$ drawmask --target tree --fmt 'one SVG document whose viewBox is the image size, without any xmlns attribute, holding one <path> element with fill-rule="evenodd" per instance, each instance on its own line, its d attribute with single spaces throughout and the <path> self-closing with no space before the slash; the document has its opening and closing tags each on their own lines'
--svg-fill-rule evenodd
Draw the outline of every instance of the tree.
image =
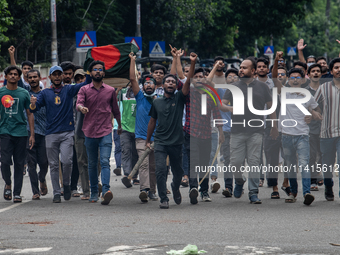
<svg viewBox="0 0 340 255">
<path fill-rule="evenodd" d="M 8 36 L 5 35 L 5 32 L 7 32 L 9 26 L 13 24 L 12 20 L 13 20 L 8 9 L 8 5 L 6 1 L 7 0 L 0 0 L 0 51 L 1 49 L 1 45 L 9 40 Z M 5 61 L 1 56 L 0 58 L 0 66 L 3 67 L 5 62 Z"/>
</svg>

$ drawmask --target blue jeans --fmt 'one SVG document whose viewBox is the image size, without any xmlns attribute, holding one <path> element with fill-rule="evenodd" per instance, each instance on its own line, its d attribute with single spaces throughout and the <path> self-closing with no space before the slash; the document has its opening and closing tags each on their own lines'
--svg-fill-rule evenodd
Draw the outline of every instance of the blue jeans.
<svg viewBox="0 0 340 255">
<path fill-rule="evenodd" d="M 89 177 L 90 181 L 91 193 L 98 193 L 98 171 L 97 167 L 98 163 L 98 148 L 100 153 L 101 176 L 102 186 L 102 196 L 110 189 L 110 159 L 112 147 L 112 133 L 109 134 L 100 138 L 93 138 L 85 137 L 85 144 L 87 152 L 88 158 L 88 167 Z"/>
<path fill-rule="evenodd" d="M 121 151 L 120 140 L 120 136 L 118 134 L 116 129 L 114 129 L 114 140 L 115 148 L 114 153 L 116 164 L 116 168 L 121 168 Z"/>
<path fill-rule="evenodd" d="M 291 190 L 293 194 L 298 194 L 297 173 L 298 171 L 301 172 L 302 177 L 303 195 L 310 192 L 311 176 L 311 172 L 309 168 L 308 170 L 309 158 L 310 151 L 309 144 L 309 135 L 303 135 L 293 136 L 282 134 L 282 146 L 284 151 L 285 157 L 289 171 L 288 174 Z M 297 165 L 297 161 L 296 154 L 298 154 L 298 167 Z"/>
<path fill-rule="evenodd" d="M 209 166 L 211 166 L 211 164 L 215 156 L 217 150 L 218 144 L 218 133 L 211 133 L 211 150 L 210 157 Z M 216 169 L 217 164 L 218 160 L 218 158 L 217 157 L 213 165 L 215 170 L 210 172 L 210 177 L 218 177 L 218 173 Z"/>
<path fill-rule="evenodd" d="M 320 141 L 320 147 L 322 155 L 322 165 L 326 165 L 328 170 L 327 172 L 323 172 L 324 176 L 324 185 L 332 187 L 333 185 L 333 181 L 332 179 L 333 175 L 331 170 L 330 172 L 330 166 L 333 166 L 335 162 L 336 154 L 337 152 L 337 163 L 339 166 L 340 162 L 340 137 L 337 137 L 333 138 L 321 138 Z M 335 170 L 340 170 L 338 169 L 332 169 Z"/>
</svg>

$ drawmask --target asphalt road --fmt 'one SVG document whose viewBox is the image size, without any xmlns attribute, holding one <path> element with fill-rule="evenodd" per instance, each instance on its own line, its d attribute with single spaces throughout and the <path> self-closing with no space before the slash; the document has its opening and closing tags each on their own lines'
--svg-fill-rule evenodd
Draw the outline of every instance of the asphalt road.
<svg viewBox="0 0 340 255">
<path fill-rule="evenodd" d="M 328 202 L 323 198 L 324 187 L 313 193 L 317 198 L 311 206 L 305 206 L 302 202 L 301 181 L 299 180 L 300 192 L 296 204 L 286 204 L 284 192 L 280 191 L 281 199 L 277 200 L 270 199 L 271 189 L 266 187 L 260 188 L 261 205 L 254 205 L 249 203 L 247 192 L 239 199 L 223 197 L 221 193 L 211 194 L 212 202 L 200 202 L 196 205 L 190 205 L 188 195 L 189 188 L 181 188 L 183 203 L 176 206 L 170 194 L 170 210 L 159 210 L 159 202 L 151 201 L 142 205 L 138 198 L 139 192 L 138 185 L 127 190 L 116 175 L 111 174 L 111 187 L 114 197 L 109 206 L 104 206 L 99 203 L 91 204 L 76 197 L 58 204 L 52 204 L 52 190 L 48 172 L 48 185 L 49 193 L 39 201 L 31 201 L 32 195 L 28 176 L 24 176 L 23 203 L 15 204 L 4 200 L 1 193 L 0 202 L 0 254 L 111 254 L 118 255 L 157 254 L 166 254 L 166 251 L 183 249 L 187 244 L 197 245 L 199 250 L 205 250 L 209 254 L 340 254 L 340 247 L 331 244 L 340 244 L 339 229 L 339 221 L 340 201 L 338 197 L 338 178 L 335 178 L 335 202 Z M 283 175 L 281 173 L 278 181 L 282 182 Z M 1 179 L 0 188 L 5 184 Z M 169 189 L 171 176 L 169 176 Z"/>
</svg>

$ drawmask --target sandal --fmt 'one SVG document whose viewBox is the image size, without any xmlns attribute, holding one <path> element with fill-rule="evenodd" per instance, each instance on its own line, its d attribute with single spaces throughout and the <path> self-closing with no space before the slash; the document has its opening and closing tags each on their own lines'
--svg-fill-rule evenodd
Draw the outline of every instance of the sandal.
<svg viewBox="0 0 340 255">
<path fill-rule="evenodd" d="M 3 195 L 4 199 L 10 201 L 8 200 L 12 200 L 12 190 L 10 189 L 6 189 L 6 185 L 4 189 L 4 194 Z"/>
<path fill-rule="evenodd" d="M 32 196 L 32 200 L 40 200 L 40 195 L 39 194 L 35 194 Z"/>
<path fill-rule="evenodd" d="M 314 185 L 311 185 L 310 190 L 313 191 L 318 191 L 319 190 L 317 185 L 316 184 L 312 184 Z"/>
<path fill-rule="evenodd" d="M 271 199 L 280 199 L 280 197 L 279 192 L 274 191 L 274 192 L 271 193 Z"/>
<path fill-rule="evenodd" d="M 189 186 L 189 182 L 188 178 L 183 178 L 181 182 L 181 185 L 184 187 L 188 187 Z"/>
<path fill-rule="evenodd" d="M 21 196 L 17 195 L 15 195 L 13 201 L 15 203 L 21 203 L 22 201 L 22 200 Z"/>
<path fill-rule="evenodd" d="M 171 194 L 171 192 L 168 188 L 166 193 L 168 194 Z"/>
<path fill-rule="evenodd" d="M 291 191 L 289 186 L 287 187 L 282 186 L 281 188 L 287 195 L 288 197 L 291 193 Z"/>
<path fill-rule="evenodd" d="M 133 185 L 140 185 L 140 183 L 138 179 L 133 179 Z"/>
<path fill-rule="evenodd" d="M 285 199 L 285 203 L 295 203 L 296 201 L 296 200 L 295 196 L 291 194 L 292 195 L 287 196 L 289 197 Z"/>
<path fill-rule="evenodd" d="M 42 196 L 44 196 L 48 193 L 47 184 L 46 186 L 46 181 L 44 182 L 40 182 L 40 192 Z"/>
<path fill-rule="evenodd" d="M 317 182 L 318 186 L 322 186 L 324 184 L 324 180 L 321 180 Z"/>
<path fill-rule="evenodd" d="M 91 198 L 87 195 L 85 195 L 81 197 L 81 200 L 89 200 Z"/>
</svg>

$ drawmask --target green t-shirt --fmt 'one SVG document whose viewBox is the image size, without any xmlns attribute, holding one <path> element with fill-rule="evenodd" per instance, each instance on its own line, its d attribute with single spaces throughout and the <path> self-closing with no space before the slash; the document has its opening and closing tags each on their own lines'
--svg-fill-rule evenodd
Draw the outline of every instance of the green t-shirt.
<svg viewBox="0 0 340 255">
<path fill-rule="evenodd" d="M 124 88 L 121 90 L 122 96 L 123 97 L 121 97 L 123 109 L 121 117 L 122 129 L 129 132 L 134 133 L 135 131 L 135 123 L 136 119 L 134 113 L 136 105 L 136 100 L 134 95 L 132 89 Z"/>
<path fill-rule="evenodd" d="M 12 106 L 6 109 L 1 102 L 0 111 L 0 134 L 6 134 L 17 137 L 28 136 L 27 127 L 27 121 L 24 113 L 25 109 L 29 109 L 30 101 L 30 97 L 28 91 L 20 87 L 15 90 L 8 90 L 6 87 L 0 88 L 0 103 L 3 96 L 8 95 L 12 96 L 14 102 Z"/>
</svg>

